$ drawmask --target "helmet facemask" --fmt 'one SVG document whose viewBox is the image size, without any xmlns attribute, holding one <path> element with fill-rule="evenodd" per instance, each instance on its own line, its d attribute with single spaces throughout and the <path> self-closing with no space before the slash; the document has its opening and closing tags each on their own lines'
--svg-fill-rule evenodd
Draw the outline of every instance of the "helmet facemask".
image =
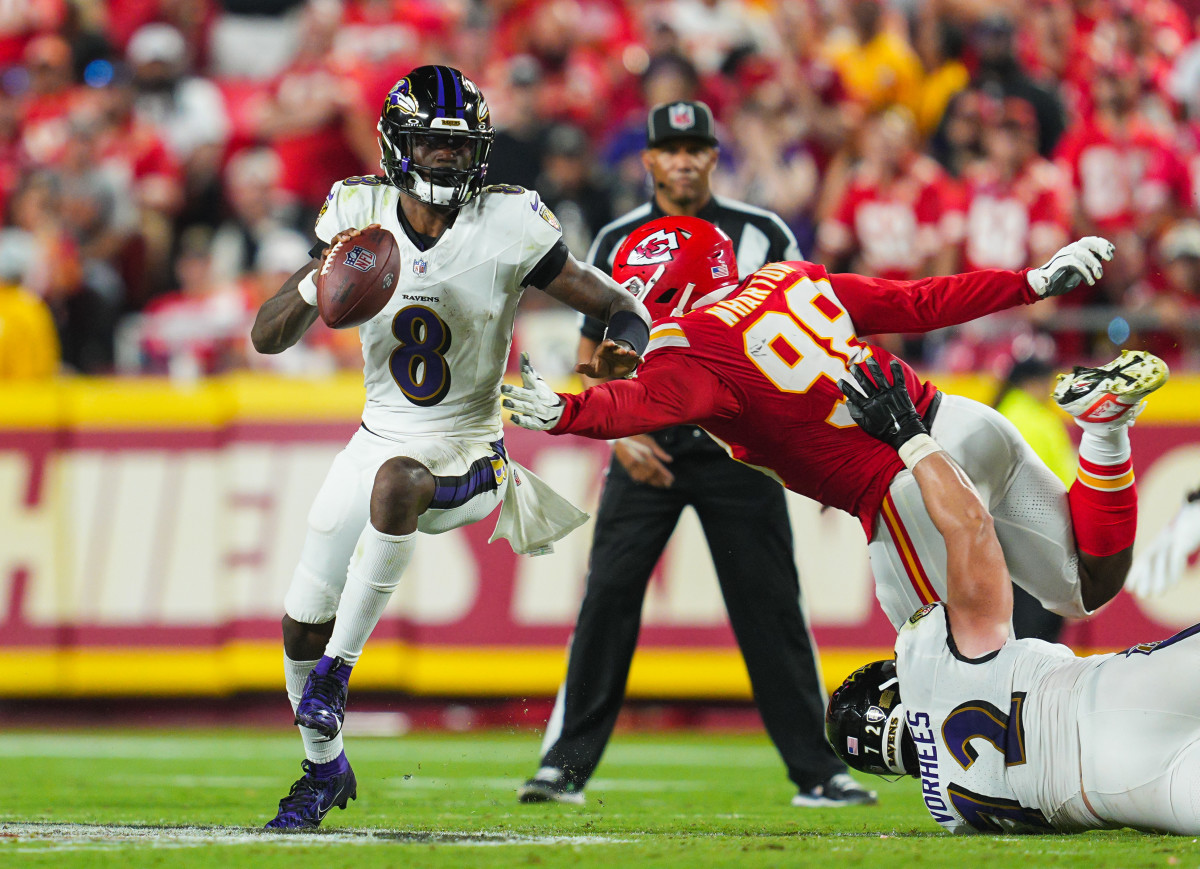
<svg viewBox="0 0 1200 869">
<path fill-rule="evenodd" d="M 457 208 L 465 204 L 482 189 L 493 139 L 492 131 L 469 131 L 446 128 L 444 133 L 437 132 L 438 127 L 406 129 L 381 120 L 378 126 L 382 170 L 391 183 L 420 201 L 440 207 Z M 468 168 L 431 167 L 418 164 L 413 155 L 417 136 L 443 135 L 452 139 L 465 139 L 472 145 Z M 438 118 L 434 122 L 458 120 Z"/>
</svg>

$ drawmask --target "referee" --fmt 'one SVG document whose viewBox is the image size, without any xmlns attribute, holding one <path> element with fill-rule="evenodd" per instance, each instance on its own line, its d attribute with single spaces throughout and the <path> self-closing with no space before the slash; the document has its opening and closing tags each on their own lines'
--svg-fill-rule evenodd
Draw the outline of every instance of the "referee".
<svg viewBox="0 0 1200 869">
<path fill-rule="evenodd" d="M 566 681 L 561 688 L 544 739 L 540 769 L 517 792 L 521 802 L 583 803 L 583 790 L 599 762 L 622 706 L 648 582 L 685 506 L 694 507 L 705 533 L 734 633 L 743 654 L 761 716 L 798 789 L 793 806 L 874 804 L 876 795 L 855 783 L 824 739 L 824 706 L 812 641 L 804 618 L 783 487 L 765 475 L 733 460 L 697 426 L 680 426 L 616 441 L 595 525 L 586 591 L 571 643 Z M 711 111 L 705 103 L 684 101 L 656 106 L 650 113 L 643 163 L 654 182 L 654 197 L 602 229 L 588 255 L 589 263 L 611 274 L 613 256 L 625 238 L 640 225 L 663 216 L 696 216 L 716 224 L 732 237 L 740 272 L 747 275 L 769 262 L 801 259 L 794 236 L 779 217 L 770 212 L 713 196 L 709 183 L 719 155 Z M 588 318 L 581 329 L 580 358 L 588 358 L 604 336 L 604 324 Z"/>
</svg>

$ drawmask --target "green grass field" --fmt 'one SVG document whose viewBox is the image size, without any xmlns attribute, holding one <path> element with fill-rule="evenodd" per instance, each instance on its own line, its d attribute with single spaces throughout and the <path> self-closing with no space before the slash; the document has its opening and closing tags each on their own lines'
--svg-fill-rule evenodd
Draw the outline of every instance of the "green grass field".
<svg viewBox="0 0 1200 869">
<path fill-rule="evenodd" d="M 299 742 L 294 733 L 251 733 L 222 737 L 210 732 L 70 731 L 61 733 L 7 733 L 0 740 L 3 795 L 0 799 L 0 866 L 56 867 L 321 867 L 632 866 L 674 867 L 767 866 L 850 867 L 1128 867 L 1200 866 L 1200 845 L 1192 839 L 1149 836 L 1126 831 L 1067 837 L 952 838 L 940 833 L 922 807 L 915 782 L 879 783 L 880 805 L 872 808 L 796 809 L 789 805 L 792 790 L 770 745 L 760 736 L 712 734 L 618 735 L 588 793 L 587 806 L 520 805 L 514 789 L 533 770 L 539 741 L 533 733 L 483 732 L 469 734 L 350 738 L 348 752 L 359 780 L 359 798 L 345 811 L 333 811 L 318 834 L 275 836 L 257 832 L 299 771 Z"/>
</svg>

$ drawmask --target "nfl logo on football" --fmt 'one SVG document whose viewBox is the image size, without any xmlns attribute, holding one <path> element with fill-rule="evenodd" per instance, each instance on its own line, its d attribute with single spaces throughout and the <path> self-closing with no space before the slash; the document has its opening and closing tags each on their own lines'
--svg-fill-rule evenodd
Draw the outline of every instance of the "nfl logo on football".
<svg viewBox="0 0 1200 869">
<path fill-rule="evenodd" d="M 354 246 L 346 255 L 344 264 L 361 271 L 366 272 L 373 268 L 375 264 L 375 255 L 374 253 L 359 246 Z"/>
<path fill-rule="evenodd" d="M 426 274 L 427 268 L 427 261 L 423 259 L 414 259 L 412 266 L 412 270 L 415 275 L 422 276 Z"/>
</svg>

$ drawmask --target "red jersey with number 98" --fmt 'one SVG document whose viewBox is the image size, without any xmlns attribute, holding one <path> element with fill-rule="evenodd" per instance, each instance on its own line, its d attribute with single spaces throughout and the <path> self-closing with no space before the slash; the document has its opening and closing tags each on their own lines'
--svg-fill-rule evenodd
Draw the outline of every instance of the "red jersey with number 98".
<svg viewBox="0 0 1200 869">
<path fill-rule="evenodd" d="M 904 467 L 894 450 L 860 431 L 850 415 L 837 382 L 848 375 L 848 367 L 873 354 L 886 371 L 893 354 L 860 340 L 859 334 L 928 331 L 1037 299 L 1020 272 L 993 270 L 915 281 L 893 281 L 850 275 L 828 275 L 821 266 L 803 262 L 769 264 L 752 275 L 729 298 L 680 317 L 656 321 L 637 379 L 611 382 L 565 398 L 564 414 L 552 431 L 608 438 L 621 437 L 683 423 L 697 424 L 726 445 L 734 458 L 769 471 L 793 491 L 858 516 L 870 537 L 875 515 L 893 477 Z M 919 413 L 925 413 L 938 390 L 902 362 L 908 391 Z"/>
</svg>

